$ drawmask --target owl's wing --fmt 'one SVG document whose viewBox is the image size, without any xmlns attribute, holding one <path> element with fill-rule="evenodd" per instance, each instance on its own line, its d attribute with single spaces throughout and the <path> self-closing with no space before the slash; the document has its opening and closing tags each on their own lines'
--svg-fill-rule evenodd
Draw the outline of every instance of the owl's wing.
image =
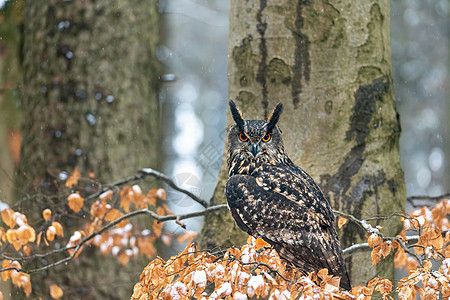
<svg viewBox="0 0 450 300">
<path fill-rule="evenodd" d="M 348 279 L 340 244 L 334 226 L 334 216 L 328 205 L 321 202 L 302 179 L 289 172 L 281 173 L 277 170 L 260 170 L 251 175 L 236 175 L 229 178 L 226 188 L 226 196 L 230 210 L 239 227 L 251 235 L 261 237 L 273 246 L 283 258 L 291 262 L 301 269 L 308 272 L 326 268 L 333 274 L 341 277 L 341 287 L 348 288 L 346 283 Z"/>
</svg>

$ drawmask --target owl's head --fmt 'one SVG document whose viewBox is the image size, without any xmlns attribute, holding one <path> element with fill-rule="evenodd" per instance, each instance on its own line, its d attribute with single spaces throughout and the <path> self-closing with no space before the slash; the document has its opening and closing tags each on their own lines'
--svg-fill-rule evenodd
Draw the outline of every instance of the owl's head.
<svg viewBox="0 0 450 300">
<path fill-rule="evenodd" d="M 276 163 L 280 158 L 280 154 L 284 152 L 283 142 L 281 135 L 281 131 L 276 125 L 283 110 L 283 106 L 280 102 L 274 109 L 267 120 L 244 120 L 242 114 L 233 101 L 230 101 L 229 103 L 232 116 L 236 124 L 231 127 L 228 134 L 228 152 L 229 160 L 238 159 L 253 162 L 269 162 Z"/>
</svg>

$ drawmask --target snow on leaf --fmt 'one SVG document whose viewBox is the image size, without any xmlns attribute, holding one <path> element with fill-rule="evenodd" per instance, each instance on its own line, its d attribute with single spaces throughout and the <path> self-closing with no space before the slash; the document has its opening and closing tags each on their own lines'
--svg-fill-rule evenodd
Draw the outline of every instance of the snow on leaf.
<svg viewBox="0 0 450 300">
<path fill-rule="evenodd" d="M 42 212 L 44 220 L 47 221 L 51 218 L 52 212 L 51 210 L 47 208 L 48 209 L 43 210 L 43 214 Z"/>
<path fill-rule="evenodd" d="M 113 193 L 111 190 L 108 190 L 99 195 L 99 199 L 103 201 L 105 201 L 111 199 L 112 199 Z"/>
<path fill-rule="evenodd" d="M 442 271 L 441 271 L 444 275 L 449 276 L 450 274 L 450 258 L 445 258 L 447 259 L 444 259 L 442 263 L 441 268 Z"/>
<path fill-rule="evenodd" d="M 217 264 L 217 265 L 214 272 L 216 277 L 217 278 L 218 278 L 222 277 L 225 273 L 225 269 L 223 265 L 221 264 Z"/>
<path fill-rule="evenodd" d="M 239 292 L 235 292 L 233 295 L 233 299 L 236 300 L 246 300 L 248 299 L 247 295 Z"/>
<path fill-rule="evenodd" d="M 166 294 L 170 295 L 170 299 L 179 300 L 183 299 L 186 297 L 187 293 L 187 288 L 185 284 L 181 282 L 178 281 L 173 284 L 168 285 L 165 290 Z"/>
<path fill-rule="evenodd" d="M 49 242 L 53 241 L 56 233 L 56 228 L 53 226 L 49 226 L 47 229 L 46 233 L 46 237 Z"/>
<path fill-rule="evenodd" d="M 62 225 L 58 222 L 52 222 L 52 226 L 55 228 L 56 232 L 55 232 L 57 236 L 63 237 L 64 236 L 63 229 Z"/>
<path fill-rule="evenodd" d="M 231 295 L 232 291 L 232 288 L 231 283 L 227 282 L 223 282 L 210 296 L 210 299 L 215 299 L 219 298 L 222 299 L 226 297 L 227 296 Z"/>
<path fill-rule="evenodd" d="M 82 238 L 82 233 L 79 231 L 75 231 L 73 235 L 71 236 L 67 245 L 65 246 L 68 247 L 72 247 L 80 243 Z M 68 254 L 72 255 L 72 254 L 75 250 L 76 249 L 71 249 L 67 251 L 70 253 Z M 79 255 L 81 252 L 82 251 L 78 251 L 77 255 Z"/>
<path fill-rule="evenodd" d="M 249 273 L 241 271 L 238 271 L 237 276 L 237 284 L 240 285 L 246 285 L 249 280 L 251 276 Z"/>
<path fill-rule="evenodd" d="M 206 273 L 204 270 L 198 270 L 194 272 L 192 279 L 197 286 L 200 287 L 205 287 L 207 282 Z"/>
<path fill-rule="evenodd" d="M 265 283 L 264 279 L 262 275 L 257 275 L 255 276 L 251 276 L 251 277 L 247 283 L 247 294 L 249 297 L 253 297 L 255 295 L 259 296 L 263 296 L 263 292 L 265 288 Z"/>
<path fill-rule="evenodd" d="M 162 200 L 166 200 L 166 193 L 165 189 L 159 188 L 158 190 L 157 188 L 156 194 L 155 194 L 157 198 L 161 199 Z"/>
<path fill-rule="evenodd" d="M 368 243 L 369 247 L 373 248 L 378 245 L 382 243 L 382 241 L 383 241 L 381 237 L 375 233 L 372 233 L 368 238 Z"/>
</svg>

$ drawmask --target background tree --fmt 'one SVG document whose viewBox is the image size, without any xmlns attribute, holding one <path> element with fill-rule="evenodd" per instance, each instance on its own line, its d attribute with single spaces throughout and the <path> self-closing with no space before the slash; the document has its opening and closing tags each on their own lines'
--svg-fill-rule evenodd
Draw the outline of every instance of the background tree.
<svg viewBox="0 0 450 300">
<path fill-rule="evenodd" d="M 400 125 L 396 111 L 393 87 L 389 34 L 390 2 L 386 1 L 343 2 L 338 4 L 331 4 L 325 1 L 286 1 L 278 3 L 262 0 L 250 3 L 231 0 L 229 48 L 229 98 L 234 99 L 248 119 L 266 118 L 276 103 L 280 101 L 285 104 L 285 111 L 279 125 L 284 134 L 285 145 L 292 160 L 307 171 L 319 184 L 335 209 L 344 211 L 362 219 L 403 211 L 406 197 L 402 170 L 399 161 L 399 144 Z M 207 216 L 200 240 L 202 247 L 240 245 L 246 237 L 237 227 L 227 211 L 217 216 Z M 373 268 L 365 254 L 353 254 L 348 260 L 353 285 L 364 283 L 377 274 L 392 279 L 394 270 L 391 258 Z M 365 239 L 365 232 L 349 223 L 341 232 L 343 248 Z M 227 178 L 224 163 L 213 200 L 216 204 L 225 202 L 223 191 Z M 386 234 L 394 236 L 401 230 L 401 224 L 397 220 L 375 221 L 388 229 Z M 233 121 L 228 115 L 228 124 Z"/>
<path fill-rule="evenodd" d="M 66 218 L 67 205 L 47 196 L 67 193 L 61 181 L 76 168 L 85 176 L 92 172 L 98 182 L 105 183 L 124 174 L 132 174 L 138 169 L 146 166 L 157 167 L 160 141 L 159 112 L 157 94 L 159 67 L 155 57 L 155 49 L 158 42 L 158 14 L 155 2 L 125 1 L 49 1 L 45 3 L 26 1 L 25 9 L 23 80 L 23 116 L 21 157 L 17 174 L 17 194 L 19 198 L 28 194 L 39 195 L 31 201 L 25 201 L 21 205 L 35 226 L 42 222 L 41 211 L 48 206 L 58 207 L 57 212 L 65 226 L 75 225 L 78 221 Z M 89 260 L 80 260 L 78 266 L 67 266 L 44 273 L 42 281 L 34 280 L 34 291 L 46 291 L 49 284 L 56 283 L 65 288 L 65 298 L 97 299 L 101 298 L 122 299 L 129 297 L 132 285 L 143 266 L 124 268 L 114 259 L 101 257 L 94 249 L 90 249 Z M 98 188 L 87 184 L 86 191 Z M 115 274 L 113 282 L 110 274 Z M 83 214 L 79 214 L 80 219 L 84 218 Z"/>
</svg>

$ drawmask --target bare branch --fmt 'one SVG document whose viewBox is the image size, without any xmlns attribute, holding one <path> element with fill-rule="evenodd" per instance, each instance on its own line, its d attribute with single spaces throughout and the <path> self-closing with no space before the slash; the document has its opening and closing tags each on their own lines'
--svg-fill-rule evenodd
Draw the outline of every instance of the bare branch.
<svg viewBox="0 0 450 300">
<path fill-rule="evenodd" d="M 347 257 L 356 252 L 363 251 L 369 251 L 373 249 L 370 247 L 369 247 L 368 243 L 361 243 L 359 244 L 355 244 L 347 248 L 343 249 L 343 252 L 346 257 Z M 419 237 L 420 236 L 414 235 L 416 236 L 410 236 L 406 237 L 406 241 L 409 243 L 415 243 L 418 241 Z"/>
<path fill-rule="evenodd" d="M 293 281 L 289 279 L 284 276 L 276 269 L 271 268 L 270 265 L 269 265 L 265 263 L 255 261 L 251 262 L 244 263 L 244 262 L 238 259 L 234 258 L 229 260 L 234 260 L 239 262 L 242 266 L 251 265 L 255 265 L 255 268 L 260 268 L 258 267 L 262 266 L 268 269 L 270 273 L 275 273 L 279 276 L 284 280 L 288 282 L 293 283 Z"/>
<path fill-rule="evenodd" d="M 369 247 L 368 243 L 361 243 L 359 244 L 355 244 L 345 249 L 343 249 L 344 256 L 346 256 L 347 257 L 356 252 L 363 251 L 369 251 L 373 249 Z"/>
<path fill-rule="evenodd" d="M 74 249 L 74 252 L 69 256 L 56 262 L 43 267 L 30 270 L 27 271 L 13 267 L 0 269 L 0 272 L 11 270 L 15 270 L 19 272 L 30 273 L 28 274 L 39 272 L 56 266 L 69 261 L 73 259 L 82 246 L 91 240 L 96 236 L 101 234 L 124 220 L 132 218 L 136 216 L 144 214 L 159 222 L 164 222 L 173 220 L 178 221 L 191 218 L 203 216 L 208 214 L 229 208 L 225 203 L 220 205 L 212 206 L 200 211 L 177 215 L 159 215 L 152 211 L 147 209 L 140 210 L 131 212 L 122 216 L 114 221 L 107 224 L 100 229 L 83 238 L 77 245 L 54 250 L 44 254 L 38 254 L 28 257 L 10 257 L 2 255 L 1 259 L 15 260 L 20 261 L 46 257 L 59 253 Z"/>
<path fill-rule="evenodd" d="M 406 253 L 415 258 L 418 262 L 420 266 L 423 266 L 423 262 L 422 258 L 418 256 L 415 252 L 408 248 L 407 246 L 400 238 L 396 237 L 388 237 L 381 233 L 379 229 L 375 228 L 364 220 L 360 220 L 352 215 L 338 211 L 334 211 L 335 214 L 348 219 L 357 224 L 364 230 L 368 233 L 371 234 L 375 234 L 379 236 L 384 240 L 382 241 L 394 241 L 398 243 L 403 249 Z M 361 248 L 363 248 L 362 245 Z"/>
<path fill-rule="evenodd" d="M 139 174 L 142 174 L 142 176 L 151 176 L 157 178 L 162 181 L 169 185 L 172 188 L 187 195 L 200 204 L 205 207 L 209 206 L 207 202 L 204 200 L 199 198 L 195 195 L 189 191 L 179 187 L 168 177 L 164 174 L 150 168 L 144 168 L 139 171 Z"/>
<path fill-rule="evenodd" d="M 419 195 L 415 195 L 413 196 L 407 197 L 407 201 L 415 207 L 417 206 L 419 206 L 415 204 L 414 201 L 419 200 L 437 201 L 441 201 L 441 200 L 450 198 L 450 192 L 448 192 L 438 196 Z M 425 205 L 418 205 L 420 206 L 424 206 Z"/>
<path fill-rule="evenodd" d="M 191 198 L 198 203 L 205 207 L 209 206 L 205 200 L 201 199 L 189 191 L 182 188 L 177 185 L 166 175 L 150 168 L 145 168 L 138 171 L 138 174 L 136 174 L 127 178 L 119 180 L 110 184 L 103 186 L 101 190 L 93 194 L 92 194 L 85 198 L 87 200 L 92 199 L 97 197 L 101 194 L 116 187 L 125 185 L 134 182 L 139 181 L 143 179 L 148 176 L 156 178 L 167 184 L 172 188 L 180 192 L 185 194 Z"/>
</svg>

